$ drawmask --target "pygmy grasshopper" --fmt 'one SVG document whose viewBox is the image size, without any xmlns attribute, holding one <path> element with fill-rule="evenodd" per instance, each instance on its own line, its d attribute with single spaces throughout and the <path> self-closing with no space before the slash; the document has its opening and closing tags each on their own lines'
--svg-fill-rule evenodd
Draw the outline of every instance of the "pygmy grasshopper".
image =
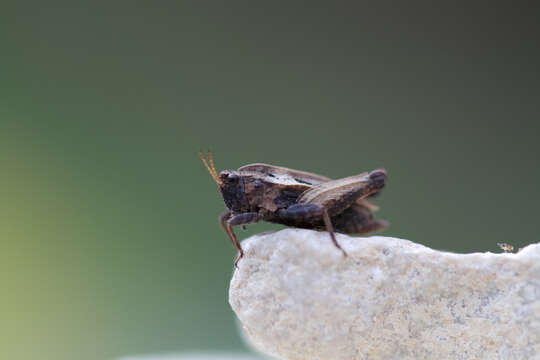
<svg viewBox="0 0 540 360">
<path fill-rule="evenodd" d="M 377 220 L 372 213 L 378 208 L 365 199 L 375 195 L 385 186 L 387 176 L 385 170 L 380 169 L 336 180 L 312 173 L 259 163 L 245 165 L 236 170 L 224 170 L 218 174 L 214 165 L 212 154 L 208 152 L 208 161 L 201 151 L 200 156 L 205 166 L 217 184 L 228 210 L 220 216 L 220 224 L 239 252 L 235 265 L 245 254 L 232 227 L 261 221 L 265 221 L 300 228 L 320 230 L 327 230 L 334 244 L 346 256 L 347 254 L 336 240 L 334 231 L 349 234 L 359 234 L 382 230 L 389 224 L 385 221 Z"/>
</svg>

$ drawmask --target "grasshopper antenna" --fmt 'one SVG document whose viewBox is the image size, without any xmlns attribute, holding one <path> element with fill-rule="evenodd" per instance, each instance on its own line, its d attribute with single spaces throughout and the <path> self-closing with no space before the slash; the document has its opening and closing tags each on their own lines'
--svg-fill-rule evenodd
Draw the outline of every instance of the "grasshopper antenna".
<svg viewBox="0 0 540 360">
<path fill-rule="evenodd" d="M 212 154 L 210 150 L 208 150 L 208 156 L 209 162 L 207 161 L 205 156 L 203 152 L 201 151 L 199 152 L 201 159 L 203 163 L 214 180 L 218 185 L 222 186 L 223 184 L 216 171 L 214 163 Z"/>
<path fill-rule="evenodd" d="M 215 167 L 213 159 L 213 155 L 210 149 L 206 152 L 208 153 L 208 157 L 210 164 L 211 167 L 216 178 L 219 178 L 218 174 Z"/>
</svg>

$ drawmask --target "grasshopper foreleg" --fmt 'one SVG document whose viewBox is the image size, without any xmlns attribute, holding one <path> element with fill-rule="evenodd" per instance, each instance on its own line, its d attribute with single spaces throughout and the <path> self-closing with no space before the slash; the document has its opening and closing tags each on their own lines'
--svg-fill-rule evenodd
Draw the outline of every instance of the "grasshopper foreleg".
<svg viewBox="0 0 540 360">
<path fill-rule="evenodd" d="M 254 212 L 238 214 L 233 216 L 231 212 L 227 211 L 220 216 L 220 223 L 222 227 L 240 253 L 235 261 L 235 268 L 238 262 L 244 255 L 244 253 L 240 243 L 234 231 L 233 226 L 243 225 L 256 222 L 260 220 L 258 213 Z"/>
</svg>

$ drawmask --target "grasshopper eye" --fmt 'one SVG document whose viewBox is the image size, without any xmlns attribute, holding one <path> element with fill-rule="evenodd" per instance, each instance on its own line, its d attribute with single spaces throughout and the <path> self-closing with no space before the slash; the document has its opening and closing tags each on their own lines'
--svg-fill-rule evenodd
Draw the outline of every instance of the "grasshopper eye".
<svg viewBox="0 0 540 360">
<path fill-rule="evenodd" d="M 239 178 L 239 176 L 233 173 L 226 172 L 222 172 L 220 175 L 220 178 L 225 182 L 232 184 L 238 182 Z"/>
</svg>

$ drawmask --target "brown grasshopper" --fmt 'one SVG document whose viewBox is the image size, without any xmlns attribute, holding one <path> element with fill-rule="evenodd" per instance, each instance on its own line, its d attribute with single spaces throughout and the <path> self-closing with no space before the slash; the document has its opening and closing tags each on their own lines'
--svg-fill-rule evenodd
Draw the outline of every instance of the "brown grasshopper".
<svg viewBox="0 0 540 360">
<path fill-rule="evenodd" d="M 236 170 L 224 170 L 218 174 L 215 168 L 211 152 L 208 152 L 208 162 L 202 152 L 199 152 L 203 163 L 217 184 L 228 210 L 219 217 L 220 224 L 239 252 L 235 265 L 245 254 L 232 227 L 262 221 L 281 224 L 293 227 L 328 231 L 334 244 L 346 256 L 347 254 L 337 242 L 334 231 L 349 234 L 367 233 L 384 229 L 389 223 L 376 219 L 371 212 L 379 209 L 365 199 L 380 192 L 386 182 L 386 170 L 380 169 L 336 180 L 312 173 L 259 163 L 245 165 Z"/>
</svg>

